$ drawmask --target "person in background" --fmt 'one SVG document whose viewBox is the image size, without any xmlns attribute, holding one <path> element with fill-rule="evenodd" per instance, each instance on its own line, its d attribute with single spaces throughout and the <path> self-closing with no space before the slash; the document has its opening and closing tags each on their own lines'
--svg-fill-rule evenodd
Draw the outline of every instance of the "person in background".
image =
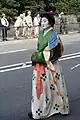
<svg viewBox="0 0 80 120">
<path fill-rule="evenodd" d="M 34 53 L 32 53 L 31 59 L 33 68 L 32 81 L 32 92 L 31 107 L 31 111 L 32 112 L 28 113 L 29 118 L 38 119 L 42 119 L 47 118 L 55 114 L 68 115 L 69 113 L 69 108 L 68 95 L 67 93 L 65 81 L 61 66 L 60 67 L 59 58 L 62 56 L 63 52 L 63 45 L 61 40 L 58 34 L 59 33 L 55 31 L 54 28 L 55 21 L 54 16 L 49 13 L 45 12 L 40 14 L 41 20 L 41 26 L 43 30 L 44 31 L 41 31 L 38 38 L 37 49 Z"/>
<path fill-rule="evenodd" d="M 22 36 L 25 37 L 27 36 L 27 32 L 28 28 L 26 21 L 26 17 L 24 12 L 23 14 L 23 19 L 22 23 L 23 29 Z"/>
<path fill-rule="evenodd" d="M 79 34 L 80 32 L 80 11 L 77 16 L 77 21 L 79 25 Z"/>
<path fill-rule="evenodd" d="M 33 23 L 32 22 L 31 11 L 28 11 L 27 14 L 28 14 L 25 19 L 26 19 L 26 23 L 28 27 L 27 36 L 27 38 L 32 38 L 32 31 Z"/>
<path fill-rule="evenodd" d="M 34 26 L 34 36 L 35 38 L 38 37 L 39 33 L 39 29 L 40 21 L 40 15 L 38 13 L 34 18 L 33 22 Z"/>
<path fill-rule="evenodd" d="M 64 34 L 68 34 L 68 19 L 66 13 L 64 15 L 64 28 L 63 26 L 64 30 Z"/>
<path fill-rule="evenodd" d="M 61 12 L 59 15 L 60 21 L 60 34 L 68 34 L 67 25 L 68 21 L 67 20 L 67 16 L 63 14 L 65 13 Z"/>
<path fill-rule="evenodd" d="M 7 19 L 5 14 L 3 12 L 2 14 L 1 22 L 2 30 L 2 39 L 3 41 L 7 41 L 7 32 L 9 24 L 9 23 Z"/>
<path fill-rule="evenodd" d="M 19 39 L 20 28 L 22 25 L 23 18 L 23 14 L 19 14 L 21 15 L 17 17 L 17 19 L 14 24 L 15 34 L 15 39 Z"/>
</svg>

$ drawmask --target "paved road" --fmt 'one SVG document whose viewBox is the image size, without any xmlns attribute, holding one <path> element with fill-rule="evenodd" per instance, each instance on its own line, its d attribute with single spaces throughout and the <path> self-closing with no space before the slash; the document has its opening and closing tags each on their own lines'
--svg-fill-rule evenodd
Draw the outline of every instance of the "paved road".
<svg viewBox="0 0 80 120">
<path fill-rule="evenodd" d="M 27 114 L 30 109 L 31 88 L 31 75 L 32 71 L 31 67 L 26 67 L 22 69 L 22 67 L 21 66 L 19 70 L 15 69 L 16 70 L 11 69 L 10 65 L 22 63 L 30 61 L 30 57 L 31 53 L 35 50 L 36 46 L 36 41 L 30 40 L 31 41 L 26 40 L 28 41 L 19 41 L 11 42 L 11 41 L 3 43 L 1 41 L 0 46 L 0 59 L 1 57 L 0 64 L 0 105 L 0 120 L 29 120 Z M 80 75 L 79 77 L 80 71 L 80 66 L 76 67 L 74 66 L 80 64 L 80 41 L 80 35 L 78 34 L 70 34 L 72 35 L 62 36 L 60 37 L 63 39 L 63 43 L 65 47 L 64 55 L 68 55 L 67 57 L 63 57 L 60 61 L 61 66 L 62 66 L 65 77 L 69 95 L 69 98 L 71 113 L 69 116 L 61 116 L 59 115 L 53 116 L 47 119 L 48 120 L 80 120 L 80 106 L 79 108 L 80 100 L 80 79 L 79 81 Z M 5 65 L 9 66 L 7 68 L 5 67 L 1 73 L 1 67 L 7 66 Z M 10 69 L 10 71 L 5 71 L 5 69 Z M 72 54 L 72 53 L 74 54 L 69 56 L 69 54 Z M 17 68 L 17 67 L 18 66 L 14 67 Z M 64 58 L 66 59 L 63 59 Z"/>
</svg>

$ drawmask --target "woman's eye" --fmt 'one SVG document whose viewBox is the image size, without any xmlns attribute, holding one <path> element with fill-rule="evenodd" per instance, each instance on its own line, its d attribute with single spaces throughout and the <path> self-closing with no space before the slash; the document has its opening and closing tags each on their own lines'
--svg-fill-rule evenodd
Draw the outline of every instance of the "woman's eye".
<svg viewBox="0 0 80 120">
<path fill-rule="evenodd" d="M 43 23 L 46 22 L 45 18 L 44 20 L 40 21 Z"/>
</svg>

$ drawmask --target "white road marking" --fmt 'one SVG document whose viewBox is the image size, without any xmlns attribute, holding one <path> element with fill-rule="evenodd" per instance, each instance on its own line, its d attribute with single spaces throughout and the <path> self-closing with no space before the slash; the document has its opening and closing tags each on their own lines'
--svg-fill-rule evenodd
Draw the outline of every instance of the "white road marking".
<svg viewBox="0 0 80 120">
<path fill-rule="evenodd" d="M 75 58 L 79 58 L 80 56 L 80 55 L 77 55 L 75 56 L 68 57 L 60 58 L 59 61 L 67 60 Z"/>
<path fill-rule="evenodd" d="M 80 64 L 78 64 L 76 65 L 70 69 L 72 70 L 80 66 Z"/>
<path fill-rule="evenodd" d="M 18 70 L 26 68 L 31 67 L 31 65 L 26 65 L 28 66 L 24 66 L 13 68 L 2 70 L 0 70 L 0 73 L 7 72 L 11 71 Z"/>
<path fill-rule="evenodd" d="M 12 67 L 21 66 L 25 65 L 23 64 L 27 65 L 33 63 L 31 62 L 27 62 L 23 63 L 20 63 L 9 65 L 4 66 L 0 67 L 0 69 L 4 69 Z"/>
<path fill-rule="evenodd" d="M 22 69 L 33 66 L 30 64 L 33 62 L 29 61 L 29 62 L 21 63 L 20 63 L 9 65 L 4 66 L 0 67 L 0 71 L 1 73 L 4 72 L 12 71 Z M 79 52 L 78 53 L 72 56 L 73 55 L 70 56 L 69 54 L 69 57 L 63 57 L 59 59 L 59 61 L 68 60 L 76 58 L 79 58 L 80 56 L 80 55 L 77 55 Z M 74 69 L 74 68 L 80 66 L 78 65 L 73 67 L 72 66 L 71 70 Z M 68 56 L 67 54 L 66 56 Z"/>
<path fill-rule="evenodd" d="M 8 65 L 0 67 L 0 69 L 4 69 L 12 67 L 17 67 L 15 66 L 23 65 L 23 63 L 18 63 L 16 64 Z"/>
<path fill-rule="evenodd" d="M 16 50 L 4 52 L 0 52 L 0 54 L 6 54 L 18 52 L 27 51 L 29 49 L 18 49 L 20 50 Z"/>
<path fill-rule="evenodd" d="M 63 55 L 62 58 L 65 57 L 67 57 L 80 54 L 80 52 L 76 52 L 78 53 L 67 54 L 69 55 Z"/>
<path fill-rule="evenodd" d="M 26 51 L 29 49 L 19 49 L 17 50 L 8 51 L 4 52 L 0 52 L 0 54 L 8 54 L 17 52 Z M 67 57 L 80 54 L 80 52 L 76 52 L 78 53 L 67 54 L 69 55 L 63 55 L 61 58 Z"/>
</svg>

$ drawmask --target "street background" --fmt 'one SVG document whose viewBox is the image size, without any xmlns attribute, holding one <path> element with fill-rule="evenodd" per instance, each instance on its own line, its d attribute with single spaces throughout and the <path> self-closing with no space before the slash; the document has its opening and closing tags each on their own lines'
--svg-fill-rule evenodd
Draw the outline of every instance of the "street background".
<svg viewBox="0 0 80 120">
<path fill-rule="evenodd" d="M 35 51 L 36 48 L 37 38 L 33 38 L 35 39 L 27 39 L 13 40 L 2 42 L 0 42 L 0 120 L 29 120 L 28 115 L 27 115 L 30 110 L 31 91 L 31 81 L 32 73 L 31 62 L 30 58 L 33 51 Z M 71 114 L 67 116 L 55 115 L 51 117 L 46 119 L 47 120 L 80 120 L 80 65 L 80 35 L 79 33 L 75 31 L 76 32 L 69 32 L 69 34 L 67 35 L 60 35 L 64 45 L 64 55 L 60 59 L 60 63 L 63 69 L 63 71 L 65 78 L 68 91 Z"/>
</svg>

